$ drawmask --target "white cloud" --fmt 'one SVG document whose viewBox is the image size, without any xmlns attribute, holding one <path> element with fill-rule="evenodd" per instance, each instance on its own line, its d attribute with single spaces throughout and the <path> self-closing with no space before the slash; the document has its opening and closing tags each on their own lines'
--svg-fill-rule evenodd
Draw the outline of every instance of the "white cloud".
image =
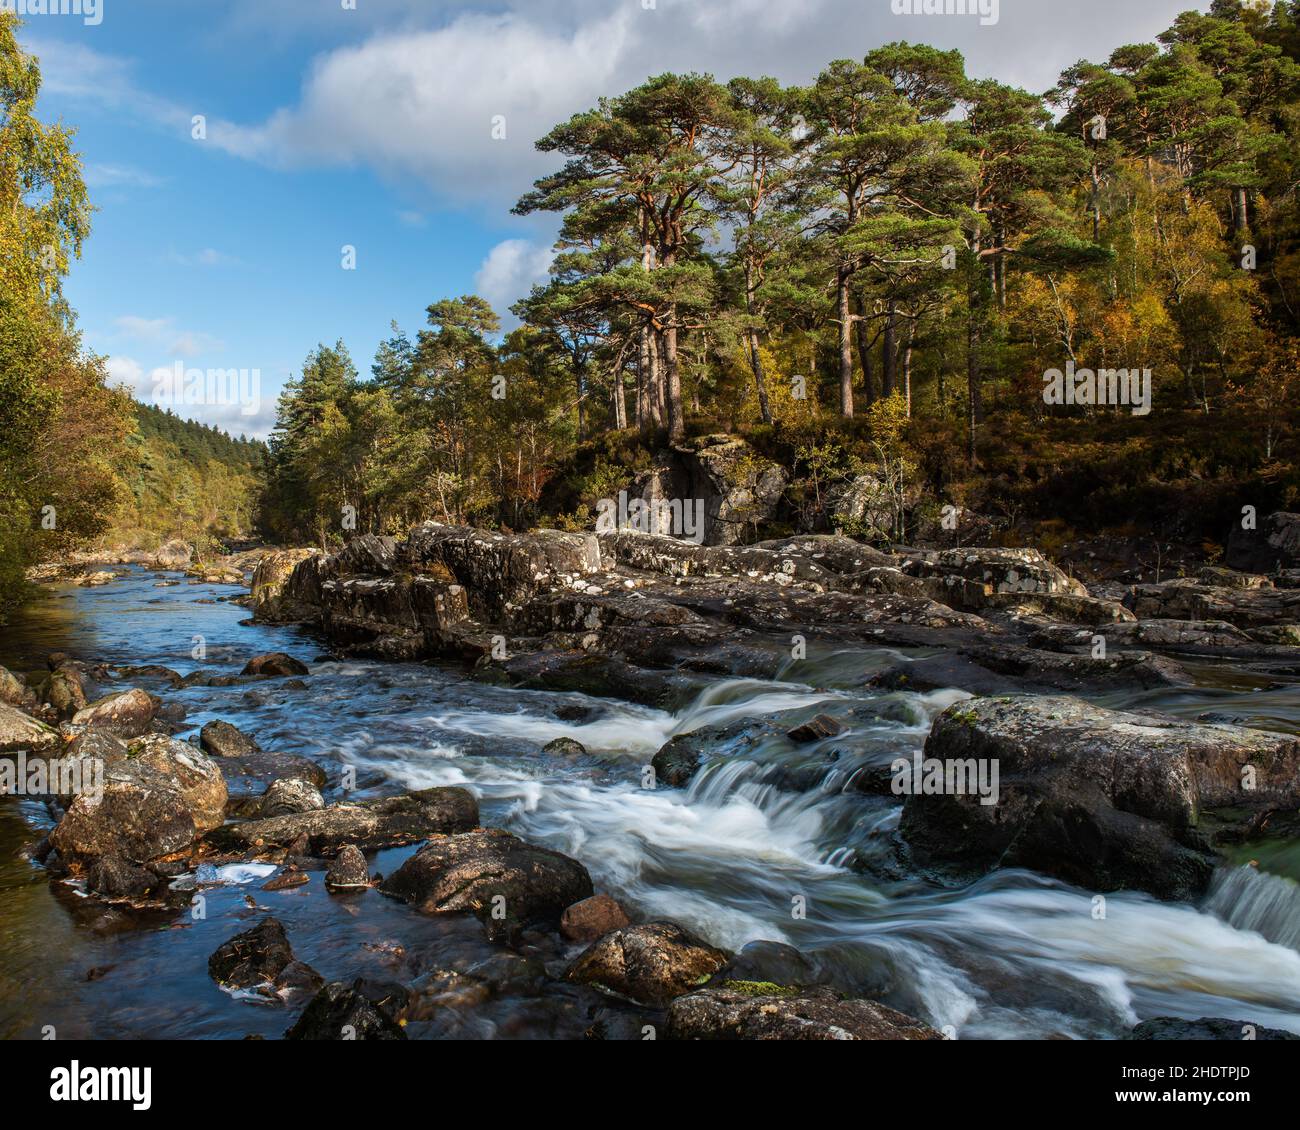
<svg viewBox="0 0 1300 1130">
<path fill-rule="evenodd" d="M 219 352 L 225 349 L 225 342 L 204 332 L 177 328 L 173 320 L 169 318 L 148 318 L 132 315 L 117 317 L 114 323 L 121 337 L 160 349 L 182 360 Z"/>
<path fill-rule="evenodd" d="M 85 166 L 84 179 L 87 186 L 94 189 L 101 189 L 117 187 L 155 188 L 167 183 L 164 179 L 132 166 L 107 163 L 90 163 Z"/>
<path fill-rule="evenodd" d="M 537 244 L 525 239 L 507 239 L 494 246 L 478 269 L 475 278 L 475 292 L 488 301 L 507 323 L 513 323 L 508 309 L 518 299 L 528 294 L 533 284 L 544 281 L 556 253 L 551 247 Z"/>
<path fill-rule="evenodd" d="M 170 410 L 180 417 L 215 426 L 235 436 L 243 435 L 253 438 L 266 438 L 274 427 L 277 397 L 267 384 L 259 370 L 250 370 L 233 379 L 224 374 L 206 379 L 193 387 L 204 390 L 198 397 L 190 396 L 191 370 L 182 370 L 182 378 L 177 380 L 176 365 L 158 366 L 148 370 L 134 357 L 113 354 L 106 359 L 109 386 L 122 387 L 137 401 Z"/>
</svg>

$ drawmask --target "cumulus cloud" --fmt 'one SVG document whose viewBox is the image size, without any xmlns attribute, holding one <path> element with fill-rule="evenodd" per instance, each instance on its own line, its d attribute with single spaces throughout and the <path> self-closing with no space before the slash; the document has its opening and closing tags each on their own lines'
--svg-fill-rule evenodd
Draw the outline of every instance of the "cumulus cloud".
<svg viewBox="0 0 1300 1130">
<path fill-rule="evenodd" d="M 217 427 L 232 435 L 266 439 L 275 425 L 277 396 L 259 370 L 192 369 L 174 364 L 146 369 L 137 359 L 124 355 L 111 355 L 106 360 L 109 385 L 123 389 L 138 401 L 171 411 L 181 417 Z"/>
<path fill-rule="evenodd" d="M 507 239 L 494 246 L 480 266 L 475 277 L 475 291 L 489 302 L 506 322 L 510 322 L 509 308 L 517 300 L 528 293 L 534 284 L 544 281 L 556 252 L 549 246 L 538 244 L 526 239 Z"/>
<path fill-rule="evenodd" d="M 165 348 L 166 352 L 180 359 L 188 359 L 224 350 L 225 344 L 221 340 L 204 332 L 177 328 L 172 318 L 149 318 L 133 315 L 126 315 L 116 318 L 114 323 L 121 337 L 157 348 Z"/>
</svg>

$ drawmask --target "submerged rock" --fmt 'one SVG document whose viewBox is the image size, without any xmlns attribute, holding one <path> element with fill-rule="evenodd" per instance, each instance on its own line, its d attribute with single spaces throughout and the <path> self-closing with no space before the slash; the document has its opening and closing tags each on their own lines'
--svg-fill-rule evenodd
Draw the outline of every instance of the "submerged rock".
<svg viewBox="0 0 1300 1130">
<path fill-rule="evenodd" d="M 255 657 L 247 662 L 241 673 L 242 675 L 269 676 L 275 677 L 309 675 L 309 670 L 306 664 L 284 652 L 274 652 Z"/>
<path fill-rule="evenodd" d="M 509 833 L 496 829 L 440 837 L 429 841 L 382 884 L 380 889 L 426 913 L 471 912 L 479 918 L 493 938 L 509 937 L 531 922 L 556 923 L 565 909 L 593 893 L 591 878 L 581 863 L 557 852 L 525 843 Z"/>
<path fill-rule="evenodd" d="M 561 737 L 547 743 L 542 749 L 542 753 L 557 757 L 581 757 L 587 755 L 587 750 L 581 743 L 574 739 L 567 737 Z"/>
<path fill-rule="evenodd" d="M 680 1040 L 943 1040 L 941 1033 L 921 1021 L 866 999 L 842 999 L 828 988 L 794 991 L 767 983 L 731 981 L 718 988 L 711 988 L 677 997 L 668 1008 L 668 1038 Z"/>
<path fill-rule="evenodd" d="M 268 916 L 251 929 L 235 936 L 218 948 L 209 958 L 208 968 L 211 978 L 224 988 L 255 992 L 266 999 L 281 999 L 292 990 L 315 990 L 323 980 L 313 969 L 295 959 L 283 926 L 277 919 Z"/>
<path fill-rule="evenodd" d="M 287 848 L 302 837 L 311 855 L 332 857 L 347 843 L 368 849 L 398 846 L 436 834 L 442 835 L 464 831 L 478 824 L 478 806 L 472 795 L 462 788 L 431 788 L 401 796 L 334 805 L 318 810 L 254 820 L 223 827 L 209 839 L 218 844 L 247 849 Z"/>
<path fill-rule="evenodd" d="M 568 980 L 597 987 L 642 1004 L 661 1006 L 709 980 L 728 960 L 729 954 L 702 941 L 677 924 L 669 922 L 653 922 L 643 925 L 625 927 L 604 935 L 574 961 L 565 975 Z"/>
<path fill-rule="evenodd" d="M 1212 1018 L 1193 1020 L 1171 1017 L 1145 1020 L 1120 1038 L 1127 1040 L 1154 1041 L 1176 1040 L 1181 1041 L 1193 1040 L 1234 1041 L 1250 1040 L 1289 1041 L 1300 1040 L 1300 1036 L 1288 1031 L 1263 1027 L 1247 1021 Z"/>
<path fill-rule="evenodd" d="M 1070 697 L 1016 697 L 967 701 L 949 709 L 935 720 L 925 748 L 926 761 L 952 772 L 982 769 L 998 771 L 994 804 L 970 787 L 908 795 L 899 829 L 918 863 L 977 874 L 995 867 L 1027 867 L 1094 890 L 1141 889 L 1164 898 L 1190 898 L 1205 889 L 1217 860 L 1216 845 L 1258 835 L 1270 812 L 1300 805 L 1300 740 L 1263 731 L 1189 723 L 1154 714 L 1106 710 Z"/>
<path fill-rule="evenodd" d="M 358 989 L 335 981 L 321 988 L 294 1025 L 285 1034 L 286 1040 L 406 1040 L 405 1032 L 381 1007 L 371 1002 Z"/>
</svg>

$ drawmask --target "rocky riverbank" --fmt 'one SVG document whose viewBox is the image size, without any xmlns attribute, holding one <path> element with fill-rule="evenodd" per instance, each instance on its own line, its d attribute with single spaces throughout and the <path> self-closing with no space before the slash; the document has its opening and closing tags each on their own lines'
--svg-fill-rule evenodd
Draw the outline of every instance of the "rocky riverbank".
<svg viewBox="0 0 1300 1130">
<path fill-rule="evenodd" d="M 1198 899 L 1236 848 L 1295 837 L 1300 826 L 1300 742 L 1217 718 L 1191 724 L 1148 712 L 1107 709 L 1072 696 L 1122 688 L 1192 686 L 1191 663 L 1228 658 L 1263 677 L 1299 666 L 1292 574 L 1206 573 L 1157 585 L 1089 588 L 1031 550 L 877 551 L 840 537 L 804 537 L 746 547 L 696 546 L 653 535 L 497 534 L 427 524 L 406 540 L 360 537 L 337 555 L 273 551 L 259 560 L 247 600 L 258 621 L 308 623 L 338 656 L 454 660 L 484 684 L 573 692 L 662 706 L 683 701 L 711 676 L 796 680 L 809 646 L 872 644 L 921 650 L 861 677 L 864 686 L 968 691 L 933 721 L 912 792 L 900 797 L 898 767 L 846 736 L 843 720 L 824 714 L 784 730 L 778 713 L 677 735 L 651 760 L 643 788 L 686 788 L 718 743 L 763 741 L 802 751 L 810 781 L 836 768 L 846 798 L 904 800 L 887 855 L 869 865 L 949 886 L 1024 867 L 1098 893 L 1143 890 L 1163 899 Z M 687 926 L 636 910 L 619 889 L 602 890 L 577 858 L 483 823 L 476 793 L 454 784 L 355 797 L 355 783 L 310 759 L 268 748 L 226 721 L 208 721 L 191 742 L 178 694 L 193 686 L 270 687 L 310 697 L 313 664 L 291 654 L 249 656 L 240 673 L 120 666 L 54 653 L 43 672 L 0 673 L 0 756 L 49 766 L 42 794 L 53 826 L 27 853 L 54 877 L 127 914 L 186 915 L 212 876 L 255 869 L 268 891 L 289 891 L 321 877 L 331 899 L 377 891 L 411 915 L 476 919 L 485 951 L 527 962 L 532 993 L 590 1021 L 581 1030 L 590 1038 L 939 1039 L 941 1032 L 883 1000 L 856 993 L 815 959 L 787 945 L 759 941 L 732 952 Z M 303 940 L 267 914 L 212 953 L 209 974 L 224 989 L 288 1006 L 290 1038 L 405 1038 L 405 1029 L 454 993 L 498 991 L 456 969 L 402 983 L 326 980 L 293 952 Z M 942 787 L 944 767 L 997 767 L 996 794 Z M 95 796 L 57 783 L 72 766 L 103 779 Z M 583 758 L 583 745 L 569 736 L 546 747 L 556 756 Z M 374 873 L 376 853 L 405 849 L 388 876 Z M 1199 1031 L 1228 1031 L 1251 1017 L 1203 1020 Z M 939 766 L 940 788 L 923 787 L 924 766 Z"/>
</svg>

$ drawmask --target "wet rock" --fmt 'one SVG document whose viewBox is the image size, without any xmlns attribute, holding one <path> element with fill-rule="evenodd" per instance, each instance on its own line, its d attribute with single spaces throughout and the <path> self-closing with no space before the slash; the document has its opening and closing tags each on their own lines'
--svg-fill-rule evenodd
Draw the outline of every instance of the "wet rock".
<svg viewBox="0 0 1300 1130">
<path fill-rule="evenodd" d="M 285 1033 L 285 1039 L 298 1040 L 405 1040 L 405 1032 L 382 1008 L 374 1004 L 354 987 L 336 982 L 325 985 L 312 1000 L 292 1028 Z"/>
<path fill-rule="evenodd" d="M 699 769 L 703 762 L 701 744 L 702 736 L 699 731 L 675 736 L 658 750 L 652 759 L 651 764 L 657 784 L 677 788 L 686 785 Z"/>
<path fill-rule="evenodd" d="M 630 919 L 616 900 L 605 894 L 598 894 L 567 907 L 560 918 L 560 933 L 571 941 L 594 941 L 609 932 L 630 925 Z"/>
<path fill-rule="evenodd" d="M 327 888 L 341 891 L 363 889 L 369 889 L 370 879 L 366 858 L 359 849 L 351 845 L 345 845 L 326 871 L 325 883 Z"/>
<path fill-rule="evenodd" d="M 1120 1038 L 1127 1040 L 1155 1041 L 1170 1040 L 1184 1041 L 1191 1040 L 1240 1041 L 1246 1039 L 1256 1040 L 1291 1041 L 1300 1040 L 1300 1036 L 1288 1031 L 1263 1027 L 1248 1021 L 1208 1018 L 1194 1020 L 1166 1017 L 1150 1019 L 1139 1024 Z"/>
<path fill-rule="evenodd" d="M 611 697 L 662 708 L 694 693 L 698 682 L 675 672 L 654 671 L 632 665 L 618 658 L 576 650 L 546 650 L 515 656 L 501 664 L 499 669 L 511 685 L 524 689 L 541 689 L 564 693 L 578 692 L 597 697 Z"/>
<path fill-rule="evenodd" d="M 668 1008 L 668 1039 L 686 1040 L 942 1040 L 942 1035 L 926 1023 L 865 999 L 843 999 L 827 988 L 793 992 L 772 984 L 748 982 L 730 982 L 720 988 L 711 988 L 677 997 Z"/>
<path fill-rule="evenodd" d="M 299 660 L 282 652 L 263 654 L 250 660 L 241 671 L 242 675 L 270 676 L 274 677 L 289 676 L 297 676 L 309 674 L 309 668 Z"/>
<path fill-rule="evenodd" d="M 162 884 L 159 877 L 146 869 L 116 856 L 105 856 L 94 861 L 87 871 L 86 882 L 87 889 L 109 901 L 132 901 L 144 898 Z"/>
<path fill-rule="evenodd" d="M 184 851 L 199 835 L 194 818 L 177 788 L 158 774 L 127 762 L 106 769 L 102 797 L 97 802 L 83 795 L 74 800 L 50 836 L 51 843 L 66 862 L 88 866 L 102 856 L 120 857 L 137 864 Z"/>
<path fill-rule="evenodd" d="M 160 707 L 160 700 L 139 688 L 106 696 L 78 711 L 72 718 L 73 724 L 101 729 L 119 736 L 130 738 L 143 735 L 149 731 Z"/>
<path fill-rule="evenodd" d="M 283 926 L 276 918 L 266 917 L 251 929 L 235 936 L 218 948 L 209 958 L 208 971 L 213 980 L 224 988 L 255 992 L 268 999 L 281 999 L 292 990 L 313 990 L 321 984 L 322 979 L 314 970 L 295 959 Z"/>
<path fill-rule="evenodd" d="M 78 587 L 100 587 L 112 583 L 118 575 L 109 571 L 98 571 L 87 574 L 76 579 L 72 583 Z"/>
<path fill-rule="evenodd" d="M 674 922 L 654 922 L 643 925 L 629 926 L 606 934 L 576 959 L 566 973 L 566 980 L 591 985 L 642 1004 L 661 1006 L 707 981 L 725 964 L 729 956 L 726 952 L 708 945 Z"/>
<path fill-rule="evenodd" d="M 0 754 L 11 754 L 23 751 L 31 753 L 47 753 L 62 748 L 63 740 L 57 731 L 11 705 L 0 703 Z"/>
<path fill-rule="evenodd" d="M 214 843 L 242 849 L 288 848 L 302 837 L 311 855 L 332 856 L 349 843 L 368 850 L 396 846 L 431 836 L 461 832 L 478 825 L 478 807 L 472 795 L 462 788 L 431 788 L 406 795 L 330 806 L 321 810 L 253 820 L 224 827 L 210 838 Z"/>
<path fill-rule="evenodd" d="M 318 789 L 325 787 L 327 776 L 323 768 L 304 756 L 258 750 L 244 755 L 217 758 L 217 763 L 226 779 L 229 799 L 240 802 L 240 811 L 250 818 L 260 815 L 261 800 L 269 786 L 277 780 L 299 779 Z"/>
<path fill-rule="evenodd" d="M 938 655 L 896 665 L 874 676 L 871 684 L 888 689 L 918 691 L 954 688 L 981 695 L 1012 693 L 1028 690 L 1061 691 L 1102 691 L 1124 686 L 1146 688 L 1192 685 L 1193 679 L 1176 661 L 1160 655 L 1133 651 L 1110 651 L 1103 657 L 1094 658 L 1092 654 L 1061 654 L 1011 644 L 991 643 L 974 646 L 962 646 Z"/>
<path fill-rule="evenodd" d="M 200 732 L 200 746 L 207 753 L 216 757 L 235 757 L 254 752 L 261 749 L 256 740 L 240 731 L 237 727 L 225 721 L 215 720 L 204 725 Z"/>
<path fill-rule="evenodd" d="M 534 921 L 555 924 L 565 909 L 593 893 L 590 877 L 582 864 L 562 854 L 523 842 L 505 831 L 487 830 L 431 839 L 380 886 L 382 891 L 410 904 L 423 913 L 471 912 L 479 918 L 493 938 L 509 937 Z"/>
<path fill-rule="evenodd" d="M 836 736 L 844 732 L 845 728 L 841 723 L 825 714 L 819 714 L 807 722 L 789 731 L 787 735 L 790 740 L 798 744 L 812 743 Z"/>
<path fill-rule="evenodd" d="M 774 984 L 787 988 L 816 986 L 826 979 L 811 959 L 795 948 L 786 944 L 767 940 L 760 940 L 749 943 L 733 956 L 717 975 L 715 985 L 725 981 Z"/>
<path fill-rule="evenodd" d="M 318 788 L 310 782 L 297 777 L 274 780 L 267 788 L 261 799 L 258 813 L 260 817 L 267 818 L 323 810 L 326 804 Z"/>
<path fill-rule="evenodd" d="M 582 744 L 574 739 L 566 737 L 560 737 L 546 744 L 542 749 L 542 753 L 556 757 L 581 757 L 587 755 L 587 750 Z"/>
<path fill-rule="evenodd" d="M 935 721 L 924 750 L 927 761 L 948 771 L 998 768 L 996 804 L 970 786 L 907 796 L 899 829 L 919 864 L 975 875 L 995 867 L 1028 867 L 1093 890 L 1141 889 L 1163 898 L 1191 898 L 1205 889 L 1217 860 L 1216 846 L 1259 835 L 1271 813 L 1300 805 L 1300 740 L 1262 731 L 1189 723 L 1154 714 L 1110 711 L 1068 697 L 976 699 L 950 708 Z"/>
</svg>

